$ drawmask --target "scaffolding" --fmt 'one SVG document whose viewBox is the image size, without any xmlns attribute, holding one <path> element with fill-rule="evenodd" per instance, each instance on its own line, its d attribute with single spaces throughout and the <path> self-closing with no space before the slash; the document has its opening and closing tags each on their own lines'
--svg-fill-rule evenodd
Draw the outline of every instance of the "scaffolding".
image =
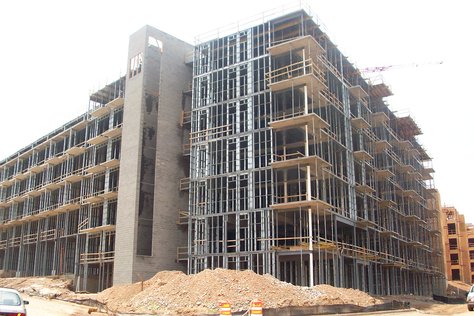
<svg viewBox="0 0 474 316">
<path fill-rule="evenodd" d="M 74 279 L 76 290 L 96 292 L 111 286 L 114 256 L 115 230 L 121 136 L 121 129 L 123 118 L 123 95 L 125 78 L 123 77 L 90 96 L 90 108 L 88 112 L 46 136 L 0 163 L 0 267 L 6 274 L 19 277 L 30 276 L 60 275 Z"/>
<path fill-rule="evenodd" d="M 198 44 L 194 50 L 192 104 L 191 115 L 183 115 L 183 125 L 190 129 L 189 142 L 190 176 L 181 182 L 181 190 L 189 190 L 189 208 L 185 218 L 181 212 L 179 222 L 186 222 L 188 229 L 188 246 L 178 248 L 177 259 L 187 264 L 189 273 L 196 273 L 208 268 L 251 269 L 258 273 L 269 273 L 284 281 L 306 286 L 325 283 L 337 286 L 357 288 L 378 295 L 409 293 L 427 295 L 441 288 L 442 272 L 440 267 L 438 214 L 435 208 L 436 191 L 432 185 L 430 158 L 421 148 L 416 138 L 420 133 L 413 121 L 395 116 L 383 99 L 392 93 L 386 84 L 367 82 L 304 10 L 292 13 L 226 36 Z"/>
</svg>

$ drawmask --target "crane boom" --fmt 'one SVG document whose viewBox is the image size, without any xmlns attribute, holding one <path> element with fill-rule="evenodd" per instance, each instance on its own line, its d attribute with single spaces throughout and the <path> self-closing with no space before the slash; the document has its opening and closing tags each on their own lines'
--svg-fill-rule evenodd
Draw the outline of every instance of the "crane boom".
<svg viewBox="0 0 474 316">
<path fill-rule="evenodd" d="M 360 70 L 361 72 L 365 74 L 370 73 L 374 73 L 386 71 L 392 69 L 401 68 L 414 67 L 418 67 L 428 65 L 436 65 L 443 64 L 443 61 L 437 61 L 435 62 L 417 63 L 405 64 L 391 65 L 381 66 L 369 67 L 361 69 Z"/>
</svg>

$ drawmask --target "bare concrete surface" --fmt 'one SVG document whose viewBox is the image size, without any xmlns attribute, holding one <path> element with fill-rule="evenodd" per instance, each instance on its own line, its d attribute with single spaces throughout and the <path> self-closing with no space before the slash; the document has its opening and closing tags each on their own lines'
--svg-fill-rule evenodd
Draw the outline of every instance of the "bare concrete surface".
<svg viewBox="0 0 474 316">
<path fill-rule="evenodd" d="M 31 303 L 27 307 L 28 316 L 65 316 L 100 315 L 105 315 L 100 313 L 96 313 L 88 314 L 89 307 L 57 300 L 51 300 L 43 298 L 38 297 L 34 297 L 26 295 L 22 295 L 23 299 L 27 300 Z"/>
<path fill-rule="evenodd" d="M 379 312 L 379 315 L 402 316 L 424 315 L 452 315 L 463 316 L 474 315 L 474 312 L 470 312 L 468 311 L 466 305 L 461 308 L 458 306 L 455 307 L 449 306 L 446 310 L 439 313 L 434 313 L 428 312 L 421 310 L 411 310 L 407 312 L 397 312 L 391 313 L 385 312 L 385 314 L 380 314 Z M 375 313 L 373 314 L 364 314 L 367 315 L 375 315 Z"/>
<path fill-rule="evenodd" d="M 94 312 L 88 315 L 88 307 L 76 304 L 55 300 L 50 300 L 42 298 L 23 295 L 24 299 L 29 300 L 28 313 L 29 316 L 42 316 L 46 315 L 53 316 L 71 316 L 90 315 L 95 316 L 104 315 L 106 314 Z M 427 315 L 455 315 L 466 316 L 470 315 L 474 316 L 474 312 L 468 312 L 465 304 L 458 304 L 454 305 L 446 304 L 434 304 L 429 307 L 428 304 L 422 309 L 412 309 L 405 311 L 385 311 L 369 313 L 336 314 L 332 315 L 379 315 L 402 316 Z"/>
<path fill-rule="evenodd" d="M 338 315 L 349 315 L 353 316 L 358 315 L 378 315 L 401 316 L 428 315 L 437 316 L 446 315 L 467 316 L 469 315 L 474 316 L 474 312 L 468 312 L 466 304 L 441 304 L 435 303 L 433 304 L 427 304 L 424 306 L 417 306 L 420 308 L 412 308 L 408 310 L 383 311 L 367 313 L 361 313 L 339 314 L 331 314 L 325 316 Z"/>
</svg>

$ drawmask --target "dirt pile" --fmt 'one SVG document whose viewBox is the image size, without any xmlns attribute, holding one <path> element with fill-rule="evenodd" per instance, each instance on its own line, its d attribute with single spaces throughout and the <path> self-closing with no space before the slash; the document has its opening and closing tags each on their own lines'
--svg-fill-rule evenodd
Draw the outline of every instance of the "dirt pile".
<svg viewBox="0 0 474 316">
<path fill-rule="evenodd" d="M 72 286 L 72 280 L 68 279 L 53 278 L 41 277 L 29 277 L 27 278 L 0 278 L 0 287 L 5 287 L 12 288 L 17 290 L 21 293 L 25 293 L 29 295 L 35 296 L 39 296 L 47 298 L 53 298 L 58 297 L 64 295 L 68 295 L 71 293 L 70 289 Z"/>
<path fill-rule="evenodd" d="M 58 299 L 100 307 L 111 311 L 124 312 L 174 314 L 218 313 L 218 303 L 225 300 L 231 303 L 233 311 L 248 310 L 251 300 L 258 299 L 263 300 L 264 308 L 275 308 L 291 306 L 305 306 L 343 304 L 353 304 L 365 307 L 382 302 L 359 290 L 337 288 L 327 285 L 319 285 L 312 288 L 301 287 L 280 281 L 269 275 L 259 275 L 249 270 L 243 271 L 217 269 L 207 270 L 195 275 L 187 275 L 178 271 L 165 271 L 157 273 L 154 277 L 142 283 L 115 286 L 97 294 L 77 294 L 71 291 L 72 281 L 67 279 L 41 277 L 19 278 L 0 278 L 0 287 L 11 287 L 29 295 Z"/>
<path fill-rule="evenodd" d="M 336 288 L 326 285 L 321 285 L 311 288 L 295 286 L 286 282 L 282 282 L 269 275 L 258 275 L 251 271 L 238 271 L 218 269 L 215 270 L 207 270 L 195 275 L 189 275 L 176 271 L 166 271 L 157 273 L 154 277 L 143 283 L 143 292 L 141 283 L 129 285 L 115 286 L 102 292 L 97 295 L 97 300 L 105 304 L 110 310 L 125 312 L 152 312 L 185 314 L 217 312 L 219 301 L 226 300 L 232 303 L 232 311 L 247 310 L 252 299 L 262 299 L 265 308 L 273 308 L 291 306 L 311 306 L 321 304 L 353 304 L 366 307 L 380 302 L 363 292 L 357 290 Z"/>
</svg>

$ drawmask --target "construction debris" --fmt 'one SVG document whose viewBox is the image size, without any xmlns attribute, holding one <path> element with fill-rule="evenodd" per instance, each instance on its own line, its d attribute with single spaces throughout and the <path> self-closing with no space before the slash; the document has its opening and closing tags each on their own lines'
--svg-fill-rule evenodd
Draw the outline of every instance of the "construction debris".
<svg viewBox="0 0 474 316">
<path fill-rule="evenodd" d="M 20 293 L 24 293 L 33 296 L 37 296 L 44 297 L 49 299 L 71 294 L 70 288 L 72 288 L 72 280 L 68 279 L 59 278 L 43 277 L 31 277 L 27 278 L 0 278 L 0 287 L 5 287 L 17 289 Z"/>
<path fill-rule="evenodd" d="M 98 294 L 96 299 L 107 306 L 109 310 L 121 312 L 150 312 L 187 314 L 202 313 L 216 313 L 219 309 L 219 301 L 226 301 L 231 303 L 233 311 L 247 310 L 252 300 L 259 299 L 263 301 L 265 308 L 275 308 L 293 306 L 305 306 L 341 304 L 352 304 L 362 306 L 369 306 L 382 302 L 359 290 L 337 288 L 327 285 L 319 285 L 312 288 L 300 287 L 278 280 L 270 275 L 259 275 L 249 270 L 243 271 L 217 269 L 215 270 L 205 270 L 195 275 L 187 275 L 178 271 L 165 271 L 157 273 L 153 278 L 143 283 L 143 292 L 141 282 L 129 285 L 114 286 Z"/>
</svg>

